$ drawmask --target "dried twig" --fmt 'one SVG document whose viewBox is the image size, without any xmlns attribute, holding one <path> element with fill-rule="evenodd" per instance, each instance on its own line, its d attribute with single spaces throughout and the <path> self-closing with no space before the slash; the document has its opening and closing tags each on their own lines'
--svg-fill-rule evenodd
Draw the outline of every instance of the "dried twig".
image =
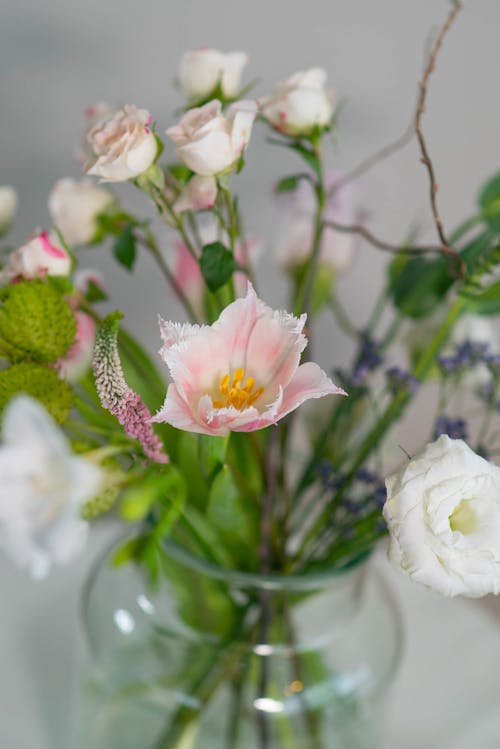
<svg viewBox="0 0 500 749">
<path fill-rule="evenodd" d="M 361 224 L 345 225 L 330 221 L 325 221 L 323 226 L 343 233 L 359 234 L 371 244 L 379 249 L 393 254 L 408 255 L 441 254 L 442 250 L 442 246 L 422 245 L 410 245 L 406 247 L 402 244 L 398 245 L 392 244 L 379 239 Z"/>
<path fill-rule="evenodd" d="M 436 61 L 445 37 L 462 6 L 460 0 L 453 0 L 453 5 L 431 49 L 423 75 L 419 85 L 419 93 L 414 126 L 420 148 L 421 160 L 428 172 L 430 183 L 430 195 L 431 207 L 435 225 L 441 244 L 441 251 L 453 257 L 458 263 L 460 276 L 465 275 L 465 268 L 463 260 L 457 251 L 450 244 L 445 233 L 437 204 L 437 196 L 438 186 L 434 169 L 423 134 L 421 121 L 425 110 L 427 90 L 430 77 L 435 69 Z"/>
</svg>

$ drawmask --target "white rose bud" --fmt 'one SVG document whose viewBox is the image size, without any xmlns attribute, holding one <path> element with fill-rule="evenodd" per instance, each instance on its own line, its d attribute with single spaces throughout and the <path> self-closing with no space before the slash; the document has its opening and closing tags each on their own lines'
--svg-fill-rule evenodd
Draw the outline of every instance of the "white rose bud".
<svg viewBox="0 0 500 749">
<path fill-rule="evenodd" d="M 188 210 L 194 210 L 194 211 L 211 209 L 215 204 L 217 196 L 217 185 L 215 177 L 207 177 L 195 174 L 185 186 L 172 207 L 176 214 Z"/>
<path fill-rule="evenodd" d="M 0 275 L 3 281 L 9 281 L 21 278 L 29 280 L 47 275 L 56 276 L 68 276 L 71 270 L 71 258 L 66 250 L 60 246 L 56 237 L 45 231 L 36 234 L 33 238 L 10 254 L 7 264 Z"/>
<path fill-rule="evenodd" d="M 238 101 L 230 107 L 226 117 L 222 113 L 221 101 L 213 100 L 202 107 L 188 110 L 177 126 L 169 128 L 166 133 L 175 143 L 178 156 L 193 172 L 208 177 L 235 168 L 248 143 L 257 108 L 254 101 Z"/>
<path fill-rule="evenodd" d="M 54 223 L 60 230 L 66 242 L 70 245 L 82 245 L 90 243 L 98 232 L 97 216 L 114 202 L 114 197 L 107 189 L 95 185 L 91 180 L 85 179 L 78 181 L 68 178 L 58 180 L 49 197 L 49 212 Z"/>
<path fill-rule="evenodd" d="M 219 85 L 223 96 L 227 99 L 236 97 L 241 87 L 241 78 L 243 69 L 248 62 L 248 56 L 242 52 L 224 53 L 214 49 L 203 48 L 185 52 L 181 60 L 178 75 L 179 86 L 188 99 L 199 100 L 210 96 Z"/>
<path fill-rule="evenodd" d="M 0 186 L 0 234 L 5 233 L 9 228 L 12 222 L 14 216 L 17 209 L 18 199 L 16 191 L 11 186 Z"/>
<path fill-rule="evenodd" d="M 413 579 L 446 596 L 462 595 L 475 598 L 500 591 L 500 468 L 474 453 L 465 442 L 444 435 L 429 445 L 402 469 L 386 480 L 388 498 L 383 511 L 390 533 L 389 558 Z"/>
<path fill-rule="evenodd" d="M 277 130 L 287 135 L 297 136 L 308 135 L 316 128 L 324 128 L 330 124 L 334 108 L 334 97 L 332 92 L 327 91 L 325 87 L 327 75 L 322 68 L 314 68 L 296 73 L 285 81 L 279 84 L 272 96 L 260 100 L 260 111 L 263 117 Z"/>
<path fill-rule="evenodd" d="M 120 182 L 135 178 L 147 170 L 154 162 L 158 153 L 158 145 L 154 134 L 150 127 L 152 118 L 148 111 L 129 104 L 122 109 L 114 113 L 110 118 L 100 121 L 90 129 L 87 135 L 87 140 L 94 155 L 94 159 L 86 170 L 88 174 L 102 177 L 101 181 L 114 182 Z"/>
</svg>

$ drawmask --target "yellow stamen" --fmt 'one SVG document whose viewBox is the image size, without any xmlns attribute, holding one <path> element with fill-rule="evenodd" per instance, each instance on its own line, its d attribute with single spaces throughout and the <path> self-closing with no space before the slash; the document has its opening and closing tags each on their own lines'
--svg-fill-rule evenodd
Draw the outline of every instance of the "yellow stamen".
<svg viewBox="0 0 500 749">
<path fill-rule="evenodd" d="M 245 380 L 245 372 L 244 368 L 240 367 L 235 370 L 231 379 L 230 373 L 225 374 L 220 381 L 218 392 L 223 398 L 212 398 L 214 408 L 234 407 L 238 410 L 242 410 L 249 407 L 254 404 L 259 397 L 263 394 L 265 388 L 259 387 L 254 390 L 255 384 L 255 380 L 252 376 L 248 376 Z"/>
</svg>

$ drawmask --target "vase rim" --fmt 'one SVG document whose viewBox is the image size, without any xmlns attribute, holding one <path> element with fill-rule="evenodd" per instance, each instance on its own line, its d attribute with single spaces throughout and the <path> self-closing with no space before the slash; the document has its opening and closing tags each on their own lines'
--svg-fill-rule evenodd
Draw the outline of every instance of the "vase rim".
<svg viewBox="0 0 500 749">
<path fill-rule="evenodd" d="M 371 556 L 371 550 L 352 558 L 341 566 L 330 565 L 324 569 L 295 573 L 282 573 L 274 571 L 269 573 L 251 572 L 234 568 L 225 567 L 195 554 L 169 538 L 161 543 L 167 554 L 178 562 L 209 577 L 245 587 L 257 588 L 263 590 L 304 590 L 324 587 L 329 584 L 346 579 L 347 574 L 360 568 Z"/>
</svg>

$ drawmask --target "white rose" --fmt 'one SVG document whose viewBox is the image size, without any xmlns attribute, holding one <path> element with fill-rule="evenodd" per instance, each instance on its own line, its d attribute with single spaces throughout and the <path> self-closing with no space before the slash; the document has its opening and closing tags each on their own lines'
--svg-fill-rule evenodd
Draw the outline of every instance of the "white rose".
<svg viewBox="0 0 500 749">
<path fill-rule="evenodd" d="M 101 213 L 114 201 L 114 197 L 107 189 L 95 185 L 91 180 L 85 179 L 78 181 L 68 178 L 58 180 L 49 197 L 49 212 L 54 223 L 60 230 L 66 242 L 70 245 L 83 245 L 91 242 L 98 232 L 97 216 Z"/>
<path fill-rule="evenodd" d="M 95 158 L 86 169 L 86 173 L 102 177 L 101 181 L 120 182 L 135 178 L 148 169 L 154 162 L 158 153 L 158 145 L 155 136 L 150 127 L 152 117 L 147 110 L 139 109 L 135 105 L 128 104 L 122 109 L 114 113 L 111 117 L 104 120 L 99 120 L 90 130 L 87 135 L 87 140 Z"/>
<path fill-rule="evenodd" d="M 5 233 L 9 228 L 12 222 L 14 216 L 17 209 L 18 199 L 16 191 L 11 186 L 0 186 L 0 234 Z"/>
<path fill-rule="evenodd" d="M 31 279 L 47 275 L 56 276 L 68 276 L 71 270 L 71 258 L 68 253 L 59 243 L 55 236 L 44 231 L 35 235 L 32 239 L 10 254 L 7 264 L 1 274 L 2 279 L 10 281 L 18 278 Z"/>
<path fill-rule="evenodd" d="M 85 543 L 88 525 L 80 516 L 82 506 L 100 491 L 102 471 L 83 457 L 74 455 L 65 436 L 39 402 L 25 395 L 19 395 L 10 401 L 5 410 L 3 421 L 3 443 L 0 449 L 0 546 L 8 557 L 18 566 L 29 569 L 34 578 L 45 577 L 53 563 L 65 563 L 79 553 Z"/>
<path fill-rule="evenodd" d="M 185 52 L 181 60 L 178 75 L 178 82 L 183 93 L 191 100 L 199 100 L 210 96 L 219 84 L 223 96 L 227 99 L 236 97 L 241 87 L 241 77 L 243 69 L 248 62 L 248 56 L 242 52 L 224 53 L 214 49 L 204 48 Z"/>
<path fill-rule="evenodd" d="M 105 102 L 98 102 L 90 105 L 86 108 L 84 113 L 85 117 L 85 127 L 83 136 L 80 144 L 76 152 L 76 157 L 82 168 L 85 172 L 95 162 L 95 155 L 88 140 L 88 135 L 91 129 L 96 125 L 112 117 L 115 111 L 110 105 Z"/>
<path fill-rule="evenodd" d="M 386 480 L 388 498 L 383 511 L 390 533 L 389 557 L 393 563 L 400 567 L 413 579 L 447 596 L 461 595 L 475 597 L 500 592 L 500 468 L 474 453 L 465 442 L 442 435 L 439 439 L 429 445 L 403 468 Z"/>
<path fill-rule="evenodd" d="M 285 81 L 278 85 L 273 95 L 260 100 L 260 113 L 276 129 L 285 134 L 296 136 L 309 134 L 317 127 L 323 128 L 329 125 L 333 114 L 334 104 L 333 93 L 325 89 L 327 74 L 322 68 L 313 68 L 306 71 L 297 72 Z"/>
<path fill-rule="evenodd" d="M 173 205 L 173 209 L 177 214 L 187 210 L 192 210 L 196 211 L 209 209 L 213 207 L 216 201 L 217 195 L 217 184 L 214 177 L 207 177 L 195 174 L 186 185 Z"/>
<path fill-rule="evenodd" d="M 237 163 L 248 143 L 257 107 L 253 101 L 240 101 L 230 107 L 226 117 L 222 113 L 221 101 L 213 100 L 202 107 L 188 110 L 177 126 L 169 128 L 166 133 L 175 143 L 178 156 L 193 172 L 206 177 L 212 176 L 236 167 Z"/>
</svg>

